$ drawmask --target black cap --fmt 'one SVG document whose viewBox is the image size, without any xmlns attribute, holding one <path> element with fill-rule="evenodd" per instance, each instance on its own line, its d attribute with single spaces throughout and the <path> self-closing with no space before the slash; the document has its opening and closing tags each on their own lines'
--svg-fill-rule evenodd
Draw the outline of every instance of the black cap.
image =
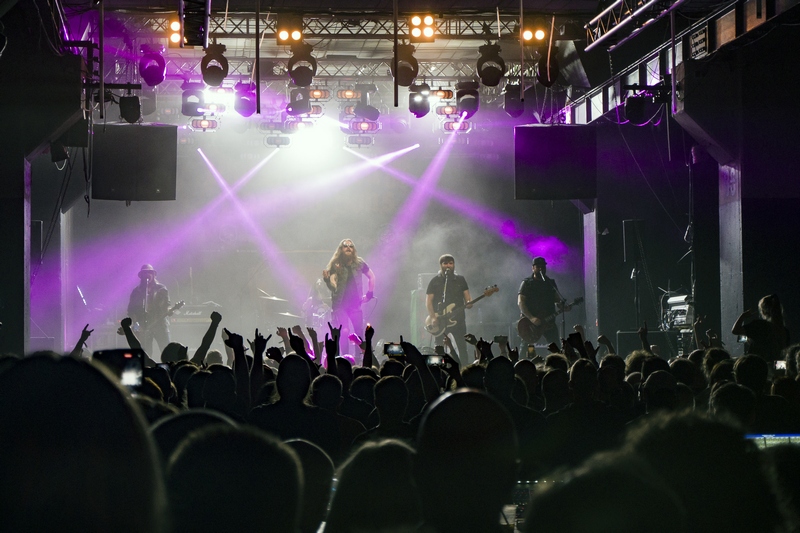
<svg viewBox="0 0 800 533">
<path fill-rule="evenodd" d="M 532 261 L 532 265 L 546 266 L 548 264 L 547 263 L 544 257 L 538 256 L 534 257 Z"/>
</svg>

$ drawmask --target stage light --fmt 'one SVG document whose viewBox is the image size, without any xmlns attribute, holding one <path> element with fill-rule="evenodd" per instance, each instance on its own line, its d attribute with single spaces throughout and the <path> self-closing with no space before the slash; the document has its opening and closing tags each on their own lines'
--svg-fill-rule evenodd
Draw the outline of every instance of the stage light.
<svg viewBox="0 0 800 533">
<path fill-rule="evenodd" d="M 309 94 L 310 99 L 319 101 L 328 100 L 330 97 L 331 92 L 327 89 L 316 88 L 314 89 L 310 89 Z"/>
<path fill-rule="evenodd" d="M 187 116 L 198 116 L 204 114 L 205 102 L 204 84 L 200 83 L 193 83 L 185 82 L 182 86 L 183 91 L 182 96 L 182 101 L 181 114 Z"/>
<path fill-rule="evenodd" d="M 182 47 L 184 42 L 183 33 L 183 26 L 179 18 L 174 18 L 169 21 L 168 42 L 170 48 L 178 48 Z"/>
<path fill-rule="evenodd" d="M 218 121 L 216 120 L 204 118 L 194 119 L 191 122 L 190 128 L 194 131 L 214 131 L 218 126 Z"/>
<path fill-rule="evenodd" d="M 337 91 L 337 98 L 340 100 L 357 100 L 361 98 L 361 92 L 356 90 L 347 88 L 348 89 L 341 89 Z"/>
<path fill-rule="evenodd" d="M 311 54 L 313 48 L 310 44 L 302 43 L 296 43 L 291 45 L 292 56 L 289 61 L 287 66 L 288 74 L 295 85 L 299 87 L 307 87 L 312 84 L 313 78 L 317 71 L 317 63 L 315 59 Z"/>
<path fill-rule="evenodd" d="M 278 15 L 276 18 L 276 36 L 278 44 L 283 45 L 287 45 L 302 42 L 303 38 L 303 20 L 301 16 L 293 15 Z"/>
<path fill-rule="evenodd" d="M 145 84 L 151 87 L 158 85 L 164 81 L 166 73 L 166 62 L 163 56 L 164 48 L 162 45 L 143 44 L 140 48 L 142 55 L 138 64 L 140 75 Z"/>
<path fill-rule="evenodd" d="M 413 55 L 415 48 L 411 45 L 397 44 L 397 72 L 395 72 L 394 61 L 391 62 L 390 69 L 392 76 L 395 77 L 399 86 L 408 87 L 413 83 L 418 74 L 419 70 L 418 62 Z"/>
<path fill-rule="evenodd" d="M 465 120 L 463 121 L 458 121 L 444 122 L 443 127 L 444 131 L 451 132 L 458 132 L 465 133 L 469 132 L 472 128 L 471 122 Z"/>
<path fill-rule="evenodd" d="M 156 94 L 155 89 L 142 89 L 140 96 L 141 108 L 141 112 L 143 116 L 148 116 L 156 112 Z"/>
<path fill-rule="evenodd" d="M 282 131 L 286 133 L 294 133 L 306 129 L 313 127 L 313 122 L 309 121 L 299 120 L 288 120 L 284 123 Z"/>
<path fill-rule="evenodd" d="M 258 128 L 260 132 L 267 133 L 273 131 L 278 131 L 282 130 L 283 126 L 282 122 L 275 120 L 270 121 L 263 121 L 259 123 Z"/>
<path fill-rule="evenodd" d="M 374 144 L 374 138 L 370 136 L 362 135 L 353 135 L 347 137 L 347 144 L 351 146 L 362 147 L 366 146 L 370 146 Z"/>
<path fill-rule="evenodd" d="M 408 19 L 409 33 L 409 39 L 411 43 L 428 42 L 435 42 L 435 20 L 433 16 L 429 14 L 423 15 L 413 15 Z"/>
<path fill-rule="evenodd" d="M 132 124 L 140 122 L 141 116 L 141 108 L 139 98 L 138 96 L 133 96 L 130 95 L 126 96 L 121 96 L 119 99 L 120 116 L 127 122 Z"/>
<path fill-rule="evenodd" d="M 430 110 L 429 96 L 430 92 L 430 88 L 427 84 L 424 83 L 420 84 L 416 84 L 409 87 L 409 110 L 416 118 L 420 118 L 428 114 Z"/>
<path fill-rule="evenodd" d="M 256 84 L 251 81 L 237 83 L 234 88 L 235 92 L 234 108 L 237 113 L 244 117 L 250 117 L 256 112 Z"/>
<path fill-rule="evenodd" d="M 349 106 L 345 106 L 342 110 L 341 114 L 345 117 L 354 117 L 355 115 L 355 105 L 351 105 Z"/>
<path fill-rule="evenodd" d="M 201 61 L 200 68 L 203 80 L 208 85 L 214 87 L 219 87 L 228 74 L 229 70 L 228 61 L 223 55 L 226 50 L 226 46 L 221 44 L 210 44 L 205 50 L 205 55 Z"/>
<path fill-rule="evenodd" d="M 450 104 L 441 105 L 436 107 L 436 111 L 437 115 L 444 116 L 452 116 L 457 114 L 457 109 L 455 105 Z"/>
<path fill-rule="evenodd" d="M 311 105 L 311 109 L 307 115 L 311 118 L 317 118 L 321 117 L 324 113 L 322 106 L 318 105 Z"/>
<path fill-rule="evenodd" d="M 456 86 L 456 109 L 458 115 L 468 119 L 474 115 L 478 110 L 480 105 L 479 82 L 459 82 Z"/>
<path fill-rule="evenodd" d="M 290 91 L 290 100 L 285 109 L 287 114 L 291 116 L 297 116 L 309 113 L 311 111 L 311 107 L 308 88 L 295 88 Z"/>
<path fill-rule="evenodd" d="M 524 102 L 520 98 L 520 85 L 507 85 L 505 86 L 504 97 L 504 111 L 510 116 L 514 118 L 521 116 L 524 112 Z"/>
<path fill-rule="evenodd" d="M 291 140 L 289 137 L 281 136 L 270 136 L 265 139 L 265 145 L 278 148 L 288 146 L 291 144 Z"/>
<path fill-rule="evenodd" d="M 624 105 L 624 115 L 627 120 L 634 125 L 641 126 L 646 124 L 649 122 L 649 118 L 646 113 L 646 107 L 649 99 L 652 103 L 652 98 L 642 95 L 630 95 L 625 98 Z"/>
<path fill-rule="evenodd" d="M 361 96 L 360 100 L 354 109 L 355 116 L 366 119 L 373 122 L 378 120 L 380 116 L 380 111 L 376 108 L 370 105 L 370 94 L 377 92 L 377 87 L 373 84 L 358 84 L 356 87 L 356 91 L 360 92 Z"/>
<path fill-rule="evenodd" d="M 551 54 L 549 64 L 547 60 L 548 55 L 547 52 L 543 53 L 537 63 L 536 78 L 542 86 L 549 88 L 554 84 L 559 75 L 559 68 L 556 56 L 556 50 L 554 49 Z"/>
<path fill-rule="evenodd" d="M 350 122 L 350 130 L 355 133 L 370 133 L 379 131 L 382 128 L 379 122 L 372 121 L 365 119 L 355 119 Z"/>
<path fill-rule="evenodd" d="M 435 91 L 431 91 L 430 96 L 435 97 L 441 100 L 448 100 L 453 98 L 454 94 L 452 90 L 446 90 L 441 88 Z"/>
<path fill-rule="evenodd" d="M 498 85 L 506 71 L 505 62 L 499 54 L 501 50 L 500 46 L 496 44 L 487 44 L 479 47 L 479 52 L 480 56 L 478 60 L 476 69 L 481 81 L 484 85 L 493 87 Z"/>
</svg>

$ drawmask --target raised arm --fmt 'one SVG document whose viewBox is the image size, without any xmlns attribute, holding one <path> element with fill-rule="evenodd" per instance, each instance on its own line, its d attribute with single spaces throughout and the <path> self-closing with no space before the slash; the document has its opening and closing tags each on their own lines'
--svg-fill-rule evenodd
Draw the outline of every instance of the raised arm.
<svg viewBox="0 0 800 533">
<path fill-rule="evenodd" d="M 86 342 L 94 330 L 88 330 L 89 324 L 87 324 L 82 331 L 79 339 L 69 356 L 74 357 L 79 357 L 81 356 Z"/>
<path fill-rule="evenodd" d="M 248 410 L 251 406 L 250 385 L 248 366 L 244 350 L 244 341 L 242 336 L 224 329 L 228 337 L 226 344 L 232 348 L 234 353 L 234 374 L 236 381 L 236 392 L 238 397 L 242 399 Z"/>
<path fill-rule="evenodd" d="M 256 398 L 265 381 L 264 376 L 264 353 L 271 335 L 266 338 L 256 328 L 254 339 L 252 343 L 253 349 L 253 365 L 250 374 L 250 397 L 254 399 Z"/>
<path fill-rule="evenodd" d="M 196 351 L 191 360 L 191 362 L 198 366 L 202 365 L 213 341 L 216 335 L 218 327 L 222 319 L 222 315 L 216 311 L 213 311 L 210 316 L 211 321 L 207 330 L 203 338 L 200 346 Z"/>
<path fill-rule="evenodd" d="M 363 367 L 371 368 L 373 366 L 374 356 L 372 341 L 374 336 L 374 329 L 371 325 L 367 324 L 365 331 L 364 348 L 364 353 L 362 363 Z"/>
<path fill-rule="evenodd" d="M 141 349 L 144 355 L 144 362 L 146 367 L 152 367 L 157 366 L 155 362 L 144 349 L 132 329 L 132 320 L 129 316 L 121 320 L 121 326 L 127 341 L 131 349 Z"/>
<path fill-rule="evenodd" d="M 413 344 L 404 341 L 401 335 L 401 343 L 408 362 L 416 368 L 417 373 L 420 377 L 422 384 L 426 402 L 430 403 L 439 396 L 439 391 L 438 386 L 427 364 L 426 359 Z"/>
<path fill-rule="evenodd" d="M 643 322 L 643 326 L 639 328 L 637 332 L 641 341 L 642 349 L 648 352 L 652 353 L 651 346 L 648 339 L 648 328 L 646 322 Z"/>
<path fill-rule="evenodd" d="M 735 335 L 745 335 L 746 333 L 744 326 L 744 322 L 753 315 L 753 311 L 748 309 L 741 313 L 735 322 L 732 327 L 731 333 Z"/>
</svg>

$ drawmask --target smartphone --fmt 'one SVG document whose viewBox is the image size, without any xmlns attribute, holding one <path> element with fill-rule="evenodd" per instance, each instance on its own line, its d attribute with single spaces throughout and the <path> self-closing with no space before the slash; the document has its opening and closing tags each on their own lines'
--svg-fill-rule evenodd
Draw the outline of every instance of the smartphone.
<svg viewBox="0 0 800 533">
<path fill-rule="evenodd" d="M 495 335 L 493 338 L 493 342 L 496 344 L 504 344 L 508 341 L 508 337 L 503 335 Z"/>
<path fill-rule="evenodd" d="M 737 342 L 741 343 L 745 343 L 748 342 L 748 337 L 745 335 L 739 335 L 737 338 Z"/>
<path fill-rule="evenodd" d="M 111 370 L 114 375 L 118 377 L 122 385 L 126 387 L 131 391 L 137 390 L 142 385 L 144 362 L 144 351 L 141 349 L 112 349 L 108 350 L 94 351 L 92 359 L 98 361 Z"/>
<path fill-rule="evenodd" d="M 157 367 L 161 368 L 167 372 L 168 374 L 171 371 L 170 366 L 168 363 L 157 363 Z"/>
<path fill-rule="evenodd" d="M 398 343 L 384 343 L 384 354 L 390 357 L 400 357 L 405 355 L 402 346 Z"/>
<path fill-rule="evenodd" d="M 440 345 L 436 345 L 434 348 L 434 350 L 435 354 L 441 356 L 445 355 L 445 350 L 444 346 Z"/>
<path fill-rule="evenodd" d="M 439 355 L 432 355 L 427 357 L 427 365 L 430 366 L 440 366 L 443 364 L 444 360 L 443 356 Z"/>
<path fill-rule="evenodd" d="M 780 361 L 775 361 L 775 369 L 778 370 L 786 370 L 786 361 L 784 360 L 778 360 Z"/>
</svg>

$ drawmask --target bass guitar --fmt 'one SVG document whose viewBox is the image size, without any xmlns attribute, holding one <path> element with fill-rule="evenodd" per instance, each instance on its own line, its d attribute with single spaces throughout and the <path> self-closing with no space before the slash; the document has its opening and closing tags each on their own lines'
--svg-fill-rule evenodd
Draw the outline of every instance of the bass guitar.
<svg viewBox="0 0 800 533">
<path fill-rule="evenodd" d="M 529 344 L 533 344 L 541 338 L 544 333 L 561 313 L 557 312 L 540 319 L 542 323 L 538 326 L 526 317 L 522 315 L 517 324 L 517 331 L 521 339 Z M 584 301 L 584 297 L 579 297 L 565 307 L 570 308 L 574 306 L 579 305 Z"/>
<path fill-rule="evenodd" d="M 465 308 L 467 305 L 471 305 L 499 291 L 498 285 L 493 285 L 486 288 L 481 296 L 479 296 L 464 304 L 459 305 L 452 303 L 447 306 L 435 315 L 436 319 L 431 319 L 431 316 L 426 317 L 425 326 L 426 331 L 435 336 L 439 336 L 448 329 L 454 326 L 457 322 L 452 318 L 455 311 Z"/>
<path fill-rule="evenodd" d="M 133 324 L 132 328 L 135 333 L 142 333 L 147 332 L 152 325 L 157 323 L 167 317 L 172 316 L 174 312 L 179 310 L 185 305 L 185 301 L 181 300 L 165 312 L 153 317 L 147 317 L 146 323 L 142 326 L 138 321 Z M 120 335 L 124 335 L 124 331 L 121 326 L 116 332 Z"/>
</svg>

